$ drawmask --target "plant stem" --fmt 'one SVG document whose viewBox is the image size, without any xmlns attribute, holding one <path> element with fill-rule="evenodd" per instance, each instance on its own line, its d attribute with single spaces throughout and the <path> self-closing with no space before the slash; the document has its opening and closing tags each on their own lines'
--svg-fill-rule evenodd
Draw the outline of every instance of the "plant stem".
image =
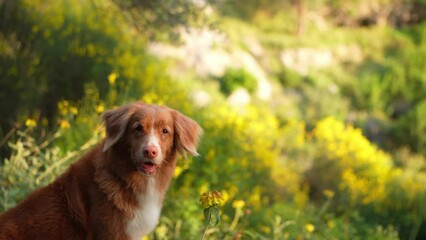
<svg viewBox="0 0 426 240">
<path fill-rule="evenodd" d="M 207 231 L 209 227 L 209 224 L 207 224 L 203 235 L 202 240 L 204 240 L 206 236 Z"/>
<path fill-rule="evenodd" d="M 234 230 L 237 225 L 238 222 L 241 215 L 242 211 L 241 209 L 236 209 L 236 214 L 235 212 L 234 218 L 231 224 L 230 229 L 232 231 Z"/>
<path fill-rule="evenodd" d="M 12 128 L 3 138 L 2 140 L 1 138 L 0 145 L 1 146 L 8 141 L 8 140 L 13 134 L 17 129 L 16 125 L 15 127 Z"/>
</svg>

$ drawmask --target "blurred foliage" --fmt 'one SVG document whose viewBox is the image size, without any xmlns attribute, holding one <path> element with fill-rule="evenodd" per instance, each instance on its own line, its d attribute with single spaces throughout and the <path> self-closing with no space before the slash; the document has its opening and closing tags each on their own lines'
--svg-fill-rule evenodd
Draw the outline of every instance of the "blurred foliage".
<svg viewBox="0 0 426 240">
<path fill-rule="evenodd" d="M 9 143 L 9 147 L 13 150 L 11 157 L 6 159 L 0 169 L 0 212 L 7 210 L 26 197 L 29 193 L 42 186 L 49 184 L 59 175 L 79 156 L 85 151 L 95 145 L 101 138 L 102 128 L 98 127 L 89 140 L 73 151 L 63 152 L 57 147 L 51 146 L 51 142 L 63 135 L 63 131 L 67 128 L 62 126 L 54 134 L 42 142 L 37 142 L 31 134 L 31 127 L 17 133 L 18 137 L 14 143 Z"/>
<path fill-rule="evenodd" d="M 279 69 L 282 70 L 278 72 L 278 79 L 279 81 L 284 87 L 289 88 L 295 88 L 297 87 L 302 85 L 300 84 L 304 81 L 304 77 L 302 76 L 298 73 L 297 72 L 290 69 L 285 68 L 283 69 Z"/>
<path fill-rule="evenodd" d="M 227 69 L 223 76 L 218 79 L 220 84 L 220 88 L 222 92 L 226 95 L 229 95 L 236 90 L 241 87 L 246 89 L 249 93 L 254 93 L 257 87 L 257 81 L 250 73 L 243 69 L 234 69 L 230 68 L 232 69 Z"/>
<path fill-rule="evenodd" d="M 220 13 L 224 15 L 228 15 L 245 19 L 250 19 L 260 10 L 264 10 L 273 13 L 275 13 L 280 10 L 291 5 L 295 1 L 291 0 L 278 0 L 274 1 L 262 0 L 253 0 L 248 4 L 244 2 L 240 1 L 223 1 L 209 0 L 213 5 L 217 7 Z"/>
<path fill-rule="evenodd" d="M 175 41 L 179 39 L 179 27 L 186 28 L 192 26 L 198 27 L 206 25 L 210 23 L 207 17 L 203 13 L 207 5 L 201 1 L 197 3 L 185 0 L 164 0 L 150 1 L 128 0 L 112 0 L 125 14 L 126 17 L 133 26 L 145 35 L 148 39 L 167 40 Z"/>
<path fill-rule="evenodd" d="M 178 9 L 191 6 L 191 14 L 195 12 L 195 5 L 187 3 L 183 6 L 174 1 L 154 1 L 150 2 L 130 1 L 103 1 L 91 0 L 79 1 L 67 0 L 47 2 L 43 1 L 5 0 L 0 2 L 1 22 L 0 27 L 0 63 L 1 71 L 4 77 L 0 82 L 0 89 L 9 89 L 0 93 L 0 115 L 20 116 L 20 120 L 30 116 L 37 117 L 43 116 L 51 121 L 56 112 L 55 103 L 62 99 L 76 101 L 84 95 L 84 86 L 89 83 L 96 86 L 102 99 L 110 88 L 106 79 L 111 72 L 119 72 L 122 78 L 130 79 L 145 75 L 147 57 L 144 52 L 145 44 L 148 35 L 138 34 L 132 24 L 127 24 L 128 15 L 140 8 L 149 13 L 151 8 L 156 10 L 155 15 L 158 19 L 148 19 L 144 22 L 138 22 L 138 27 L 159 30 L 150 24 L 159 24 L 164 27 L 172 27 L 192 21 L 190 16 L 189 9 L 184 8 L 185 15 Z M 134 88 L 138 89 L 138 83 L 134 86 L 117 81 L 116 87 L 118 91 L 126 91 Z M 1 118 L 0 123 L 0 133 L 5 132 L 12 124 L 11 119 Z M 174 18 L 169 19 L 171 14 L 182 19 L 177 24 Z M 129 9 L 123 12 L 120 7 Z"/>
<path fill-rule="evenodd" d="M 396 125 L 394 132 L 395 137 L 401 143 L 410 146 L 415 150 L 421 153 L 426 154 L 426 138 L 424 134 L 426 131 L 426 100 L 423 100 L 419 103 L 405 115 L 399 119 Z"/>
<path fill-rule="evenodd" d="M 5 47 L 1 55 L 1 67 L 5 77 L 0 82 L 0 88 L 10 91 L 2 91 L 0 113 L 2 115 L 9 114 L 15 116 L 27 117 L 32 116 L 36 117 L 43 116 L 51 120 L 56 112 L 56 103 L 61 99 L 77 100 L 82 97 L 85 83 L 93 82 L 104 96 L 108 87 L 107 82 L 103 81 L 113 68 L 112 63 L 119 65 L 119 61 L 126 53 L 118 43 L 128 45 L 127 52 L 135 42 L 129 28 L 124 28 L 123 19 L 117 8 L 105 4 L 99 7 L 99 11 L 94 11 L 92 1 L 30 1 L 19 0 L 17 1 L 3 1 L 0 12 L 4 12 L 2 22 L 2 43 Z M 10 119 L 1 119 L 1 125 L 2 133 L 10 124 Z M 41 112 L 33 112 L 37 109 Z"/>
<path fill-rule="evenodd" d="M 104 111 L 130 101 L 141 100 L 147 103 L 165 104 L 180 111 L 194 119 L 203 127 L 205 134 L 199 146 L 200 158 L 179 159 L 174 181 L 165 200 L 160 223 L 149 239 L 198 239 L 204 232 L 203 208 L 199 203 L 199 195 L 212 189 L 220 190 L 224 199 L 220 224 L 206 231 L 206 239 L 423 239 L 426 235 L 426 161 L 424 155 L 426 147 L 425 60 L 426 51 L 424 23 L 397 29 L 389 19 L 388 25 L 366 27 L 360 23 L 367 8 L 367 18 L 375 17 L 372 10 L 391 8 L 402 2 L 389 0 L 317 1 L 205 1 L 197 1 L 69 0 L 50 1 L 0 0 L 0 116 L 0 155 L 0 212 L 11 207 L 36 188 L 48 184 L 74 161 L 105 135 L 98 116 Z M 249 105 L 233 109 L 224 99 L 238 87 L 244 87 L 252 94 L 258 89 L 256 79 L 243 68 L 226 70 L 217 88 L 208 85 L 211 98 L 210 102 L 200 106 L 192 95 L 206 86 L 192 75 L 171 78 L 168 74 L 170 65 L 147 54 L 147 43 L 153 39 L 175 43 L 182 28 L 209 24 L 208 11 L 211 6 L 212 18 L 220 22 L 230 41 L 251 51 L 244 36 L 256 37 L 263 48 L 263 56 L 255 56 L 271 79 L 277 79 L 273 86 L 274 94 L 270 102 L 263 102 L 255 98 Z M 295 48 L 330 49 L 332 55 L 343 57 L 326 68 L 310 69 L 303 73 L 282 64 L 279 60 L 283 50 Z M 358 45 L 361 59 L 342 58 L 355 52 L 338 55 L 340 47 Z M 349 28 L 333 26 L 342 12 L 347 15 Z M 294 34 L 295 23 L 302 20 L 305 30 L 298 35 Z M 294 8 L 300 3 L 306 18 L 300 18 Z M 414 1 L 402 1 L 407 5 Z"/>
<path fill-rule="evenodd" d="M 327 118 L 317 123 L 312 135 L 319 144 L 318 148 L 322 150 L 317 152 L 321 155 L 314 158 L 316 159 L 307 176 L 314 195 L 322 194 L 325 189 L 331 189 L 335 191 L 339 189 L 349 192 L 345 196 L 345 204 L 350 205 L 356 203 L 360 203 L 367 204 L 373 201 L 382 201 L 385 197 L 384 183 L 387 182 L 387 178 L 390 170 L 393 166 L 389 156 L 379 150 L 368 141 L 362 134 L 360 130 L 350 127 L 346 127 L 343 123 L 331 118 Z M 329 173 L 328 177 L 316 176 L 325 171 Z M 374 159 L 370 157 L 375 155 Z"/>
</svg>

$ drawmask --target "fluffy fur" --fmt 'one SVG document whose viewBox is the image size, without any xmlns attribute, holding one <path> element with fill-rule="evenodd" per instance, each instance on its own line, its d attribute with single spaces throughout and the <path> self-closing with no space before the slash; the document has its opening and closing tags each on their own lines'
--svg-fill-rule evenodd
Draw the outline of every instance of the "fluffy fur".
<svg viewBox="0 0 426 240">
<path fill-rule="evenodd" d="M 184 155 L 187 152 L 193 155 L 198 155 L 196 148 L 202 130 L 196 122 L 178 112 L 167 107 L 161 107 L 137 102 L 107 111 L 103 114 L 107 135 L 106 139 L 76 162 L 64 173 L 51 184 L 34 192 L 15 207 L 0 215 L 0 240 L 21 240 L 56 239 L 139 239 L 154 229 L 158 221 L 165 193 L 173 176 L 178 152 Z"/>
</svg>

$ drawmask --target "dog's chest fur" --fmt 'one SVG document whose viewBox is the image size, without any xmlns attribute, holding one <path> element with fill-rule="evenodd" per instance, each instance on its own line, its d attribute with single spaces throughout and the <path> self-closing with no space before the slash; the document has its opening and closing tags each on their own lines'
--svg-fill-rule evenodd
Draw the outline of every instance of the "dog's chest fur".
<svg viewBox="0 0 426 240">
<path fill-rule="evenodd" d="M 144 236 L 151 232 L 156 226 L 158 222 L 161 210 L 160 197 L 158 190 L 156 188 L 156 183 L 154 178 L 149 178 L 146 191 L 138 197 L 139 206 L 135 211 L 133 217 L 127 223 L 127 233 L 130 239 L 139 239 Z"/>
</svg>

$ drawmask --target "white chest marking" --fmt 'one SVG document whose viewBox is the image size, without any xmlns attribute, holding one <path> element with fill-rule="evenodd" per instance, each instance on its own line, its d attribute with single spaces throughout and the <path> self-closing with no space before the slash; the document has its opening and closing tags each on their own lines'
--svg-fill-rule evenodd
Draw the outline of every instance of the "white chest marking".
<svg viewBox="0 0 426 240">
<path fill-rule="evenodd" d="M 161 208 L 159 200 L 159 195 L 155 185 L 155 178 L 149 178 L 148 180 L 146 192 L 141 195 L 138 199 L 139 203 L 138 209 L 135 210 L 134 217 L 127 222 L 127 233 L 130 238 L 135 240 L 140 239 L 144 236 L 150 233 L 156 226 L 158 222 L 160 214 Z"/>
</svg>

